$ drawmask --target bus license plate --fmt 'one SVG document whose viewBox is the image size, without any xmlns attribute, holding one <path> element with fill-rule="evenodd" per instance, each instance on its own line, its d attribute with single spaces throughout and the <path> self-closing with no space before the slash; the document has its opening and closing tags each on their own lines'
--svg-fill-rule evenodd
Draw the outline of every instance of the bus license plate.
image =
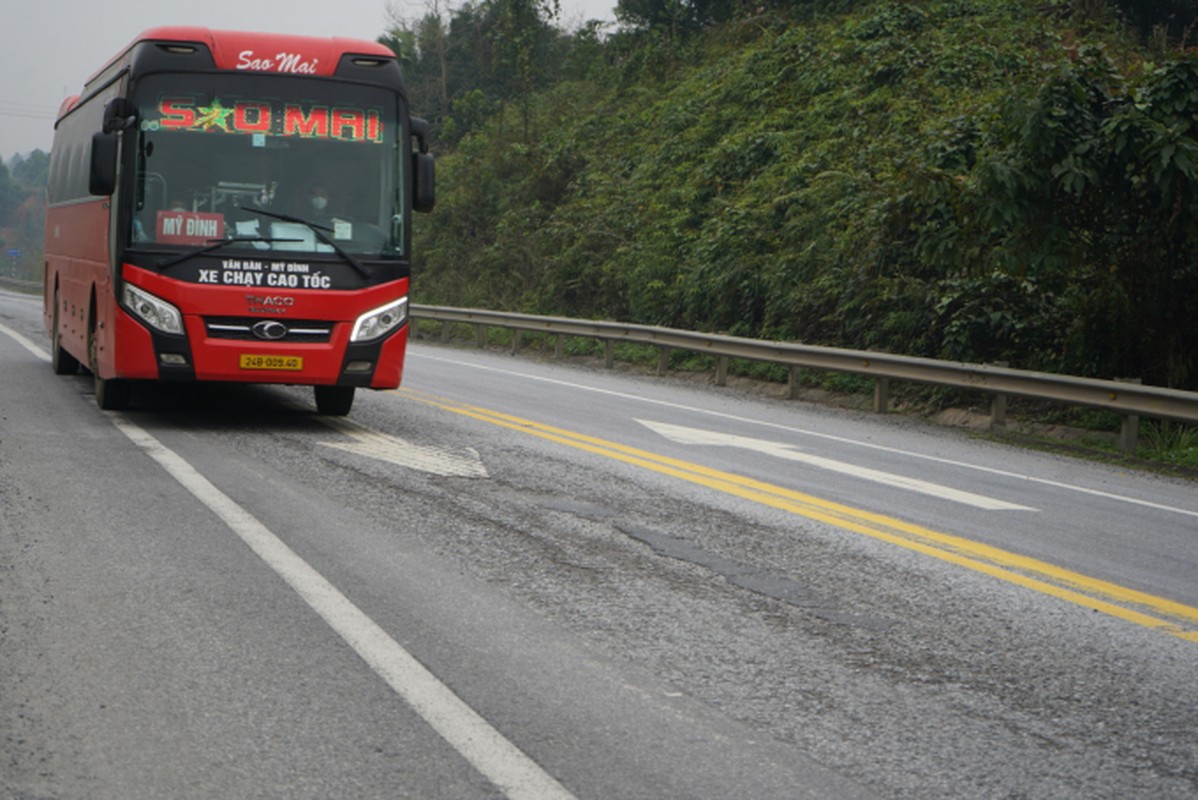
<svg viewBox="0 0 1198 800">
<path fill-rule="evenodd" d="M 239 363 L 240 369 L 299 371 L 303 370 L 303 358 L 298 356 L 286 356 L 241 354 Z"/>
</svg>

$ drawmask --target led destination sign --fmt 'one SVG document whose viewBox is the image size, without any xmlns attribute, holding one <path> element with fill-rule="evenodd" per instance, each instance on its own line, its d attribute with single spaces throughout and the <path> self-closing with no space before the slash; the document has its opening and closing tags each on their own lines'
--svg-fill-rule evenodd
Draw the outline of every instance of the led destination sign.
<svg viewBox="0 0 1198 800">
<path fill-rule="evenodd" d="M 241 100 L 226 106 L 216 97 L 207 105 L 199 105 L 194 98 L 165 98 L 157 103 L 157 118 L 143 121 L 143 127 L 150 130 L 198 131 L 243 134 L 258 134 L 356 142 L 383 143 L 384 126 L 380 110 L 350 107 L 275 103 L 264 101 Z"/>
</svg>

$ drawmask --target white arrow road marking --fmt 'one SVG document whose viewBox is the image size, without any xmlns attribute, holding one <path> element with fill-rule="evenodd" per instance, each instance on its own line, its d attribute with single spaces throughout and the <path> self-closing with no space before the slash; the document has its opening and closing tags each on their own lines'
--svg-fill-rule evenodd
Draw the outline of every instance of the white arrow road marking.
<svg viewBox="0 0 1198 800">
<path fill-rule="evenodd" d="M 718 432 L 638 419 L 639 423 L 668 439 L 681 444 L 733 447 L 750 450 L 782 459 L 799 462 L 831 471 L 875 482 L 969 505 L 986 510 L 1012 510 L 1035 511 L 1036 509 L 916 479 L 859 466 L 801 452 L 791 445 Z"/>
<path fill-rule="evenodd" d="M 488 474 L 477 451 L 469 448 L 453 451 L 413 443 L 398 437 L 373 430 L 347 419 L 322 416 L 321 421 L 353 440 L 349 442 L 337 441 L 322 441 L 318 444 L 432 474 L 449 477 L 486 478 Z"/>
</svg>

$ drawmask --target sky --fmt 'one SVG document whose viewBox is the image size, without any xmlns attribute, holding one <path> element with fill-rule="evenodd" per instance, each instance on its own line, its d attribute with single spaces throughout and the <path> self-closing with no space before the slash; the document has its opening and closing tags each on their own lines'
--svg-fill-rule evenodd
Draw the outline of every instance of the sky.
<svg viewBox="0 0 1198 800">
<path fill-rule="evenodd" d="M 0 11 L 0 156 L 6 163 L 35 149 L 51 150 L 54 117 L 63 99 L 80 91 L 85 80 L 145 29 L 163 25 L 201 25 L 216 29 L 263 31 L 374 40 L 389 27 L 394 17 L 417 19 L 431 0 L 208 0 L 7 0 Z M 560 26 L 571 30 L 589 19 L 612 20 L 616 0 L 561 0 Z M 442 0 L 442 5 L 458 7 L 462 0 Z"/>
</svg>

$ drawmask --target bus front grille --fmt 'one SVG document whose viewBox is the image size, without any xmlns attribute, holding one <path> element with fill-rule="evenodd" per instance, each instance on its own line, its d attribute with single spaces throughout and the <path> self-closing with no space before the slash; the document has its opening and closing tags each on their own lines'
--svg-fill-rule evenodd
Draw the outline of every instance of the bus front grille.
<svg viewBox="0 0 1198 800">
<path fill-rule="evenodd" d="M 205 324 L 208 337 L 214 339 L 316 343 L 328 342 L 331 338 L 333 323 L 325 321 L 315 321 L 269 318 L 271 319 L 256 318 L 205 318 Z"/>
</svg>

